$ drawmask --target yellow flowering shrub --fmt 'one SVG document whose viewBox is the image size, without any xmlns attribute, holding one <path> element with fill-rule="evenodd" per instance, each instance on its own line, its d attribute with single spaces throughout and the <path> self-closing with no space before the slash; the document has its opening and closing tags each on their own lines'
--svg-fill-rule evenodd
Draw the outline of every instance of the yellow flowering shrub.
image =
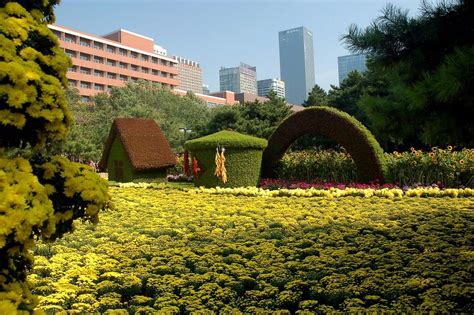
<svg viewBox="0 0 474 315">
<path fill-rule="evenodd" d="M 40 11 L 36 10 L 35 15 L 31 14 L 19 4 L 15 2 L 10 2 L 0 6 L 0 146 L 16 146 L 26 143 L 40 146 L 48 141 L 61 139 L 65 137 L 67 129 L 71 122 L 71 115 L 68 111 L 63 89 L 67 86 L 66 72 L 71 62 L 59 46 L 55 36 L 43 21 Z"/>
<path fill-rule="evenodd" d="M 46 237 L 54 239 L 71 230 L 73 221 L 79 218 L 93 223 L 97 223 L 99 210 L 103 210 L 107 205 L 107 200 L 109 199 L 106 180 L 98 176 L 89 166 L 71 161 L 64 157 L 59 156 L 55 156 L 49 161 L 37 166 L 35 171 L 41 183 L 48 187 L 49 192 L 48 195 L 53 204 L 54 210 L 54 221 L 56 226 L 55 233 Z"/>
<path fill-rule="evenodd" d="M 35 251 L 35 268 L 29 278 L 40 301 L 38 308 L 42 310 L 63 310 L 73 314 L 79 308 L 91 313 L 168 314 L 210 313 L 237 314 L 272 313 L 286 314 L 369 313 L 469 313 L 472 308 L 472 264 L 474 248 L 472 242 L 472 222 L 474 218 L 474 198 L 465 195 L 461 198 L 423 198 L 405 195 L 375 196 L 368 198 L 357 193 L 336 197 L 324 197 L 289 195 L 242 194 L 249 190 L 196 189 L 178 190 L 159 185 L 123 184 L 110 189 L 116 210 L 102 213 L 100 225 L 77 224 L 76 231 L 51 244 L 40 242 Z"/>
<path fill-rule="evenodd" d="M 40 233 L 51 234 L 55 227 L 49 220 L 53 214 L 53 203 L 49 200 L 47 188 L 41 185 L 32 173 L 32 168 L 28 161 L 22 158 L 8 159 L 0 157 L 0 279 L 0 314 L 9 314 L 9 308 L 20 309 L 25 309 L 25 304 L 32 303 L 34 300 L 29 291 L 28 284 L 24 281 L 33 261 L 30 251 L 34 246 L 33 235 Z"/>
<path fill-rule="evenodd" d="M 32 251 L 38 238 L 54 239 L 72 230 L 74 219 L 97 222 L 99 211 L 106 208 L 108 204 L 107 183 L 89 168 L 61 157 L 40 157 L 39 151 L 47 144 L 65 137 L 71 118 L 66 105 L 64 90 L 67 84 L 66 73 L 70 61 L 59 46 L 56 38 L 45 22 L 54 20 L 53 7 L 58 0 L 22 1 L 4 1 L 0 2 L 0 314 L 31 314 L 38 300 L 31 294 L 27 276 L 33 265 Z M 57 296 L 58 301 L 67 299 L 71 294 L 70 288 Z M 45 293 L 51 289 L 44 285 L 39 288 Z M 79 304 L 75 306 L 78 311 L 88 309 Z M 48 309 L 52 312 L 59 309 Z"/>
</svg>

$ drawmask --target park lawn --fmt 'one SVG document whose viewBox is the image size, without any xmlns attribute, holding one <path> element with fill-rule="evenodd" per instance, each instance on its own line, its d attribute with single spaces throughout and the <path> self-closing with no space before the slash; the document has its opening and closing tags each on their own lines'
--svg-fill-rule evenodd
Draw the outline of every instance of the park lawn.
<svg viewBox="0 0 474 315">
<path fill-rule="evenodd" d="M 133 313 L 187 313 L 200 310 L 228 313 L 254 313 L 279 310 L 325 313 L 332 311 L 348 312 L 373 310 L 459 312 L 471 312 L 474 289 L 472 284 L 474 255 L 474 198 L 358 197 L 279 197 L 222 195 L 171 188 L 155 189 L 110 187 L 115 209 L 101 213 L 99 225 L 77 224 L 76 231 L 53 243 L 39 243 L 35 251 L 35 269 L 29 278 L 35 287 L 34 292 L 40 296 L 39 308 L 50 311 L 73 310 L 77 312 L 102 312 L 121 309 Z"/>
</svg>

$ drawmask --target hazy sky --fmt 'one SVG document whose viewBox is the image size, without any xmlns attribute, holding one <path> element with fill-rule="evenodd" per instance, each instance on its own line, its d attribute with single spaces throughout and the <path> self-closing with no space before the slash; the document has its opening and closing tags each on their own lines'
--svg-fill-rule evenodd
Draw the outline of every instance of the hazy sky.
<svg viewBox="0 0 474 315">
<path fill-rule="evenodd" d="M 142 0 L 62 0 L 60 5 L 56 8 L 56 23 L 96 35 L 102 35 L 121 28 L 153 38 L 157 44 L 167 49 L 169 55 L 178 55 L 199 62 L 203 70 L 203 82 L 210 85 L 211 92 L 220 89 L 218 72 L 221 66 L 230 67 L 236 66 L 243 62 L 257 67 L 257 79 L 280 78 L 278 36 L 279 31 L 301 26 L 305 26 L 314 32 L 315 82 L 327 90 L 331 84 L 338 84 L 337 57 L 349 53 L 339 38 L 345 33 L 351 23 L 366 27 L 380 14 L 380 10 L 389 2 L 409 10 L 411 15 L 418 15 L 420 0 L 325 0 L 288 1 L 254 0 L 213 1 L 203 0 L 174 1 Z"/>
</svg>

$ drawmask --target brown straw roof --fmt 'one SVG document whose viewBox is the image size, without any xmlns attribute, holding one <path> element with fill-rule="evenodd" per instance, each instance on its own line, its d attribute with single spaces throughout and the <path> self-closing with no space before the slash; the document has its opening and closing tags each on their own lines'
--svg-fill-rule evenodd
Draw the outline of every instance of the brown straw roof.
<svg viewBox="0 0 474 315">
<path fill-rule="evenodd" d="M 176 159 L 170 147 L 169 143 L 157 123 L 151 119 L 129 118 L 116 118 L 113 123 L 107 140 L 99 167 L 105 170 L 107 162 L 112 144 L 116 136 L 119 136 L 131 164 L 135 171 L 142 171 L 170 167 L 176 165 Z"/>
</svg>

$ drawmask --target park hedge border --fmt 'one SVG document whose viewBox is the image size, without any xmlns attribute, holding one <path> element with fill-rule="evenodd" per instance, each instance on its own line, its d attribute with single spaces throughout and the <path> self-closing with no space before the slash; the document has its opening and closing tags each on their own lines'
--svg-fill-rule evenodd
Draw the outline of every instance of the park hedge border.
<svg viewBox="0 0 474 315">
<path fill-rule="evenodd" d="M 307 134 L 319 134 L 333 139 L 346 149 L 353 159 L 357 168 L 358 182 L 365 183 L 376 181 L 383 182 L 386 174 L 387 168 L 383 150 L 371 132 L 365 126 L 352 116 L 335 108 L 324 106 L 317 106 L 308 108 L 292 115 L 282 122 L 269 139 L 268 145 L 263 154 L 262 171 L 263 178 L 275 178 L 278 163 L 291 144 L 301 137 Z"/>
<path fill-rule="evenodd" d="M 200 138 L 185 142 L 185 149 L 191 152 L 191 160 L 194 156 L 198 161 L 201 171 L 198 176 L 194 178 L 194 182 L 195 186 L 214 187 L 234 187 L 257 186 L 260 180 L 263 150 L 267 144 L 267 140 L 242 134 L 232 131 L 222 131 Z M 226 160 L 225 164 L 227 171 L 228 182 L 224 184 L 214 175 L 215 165 L 215 157 L 217 145 L 225 147 L 225 156 Z"/>
</svg>

